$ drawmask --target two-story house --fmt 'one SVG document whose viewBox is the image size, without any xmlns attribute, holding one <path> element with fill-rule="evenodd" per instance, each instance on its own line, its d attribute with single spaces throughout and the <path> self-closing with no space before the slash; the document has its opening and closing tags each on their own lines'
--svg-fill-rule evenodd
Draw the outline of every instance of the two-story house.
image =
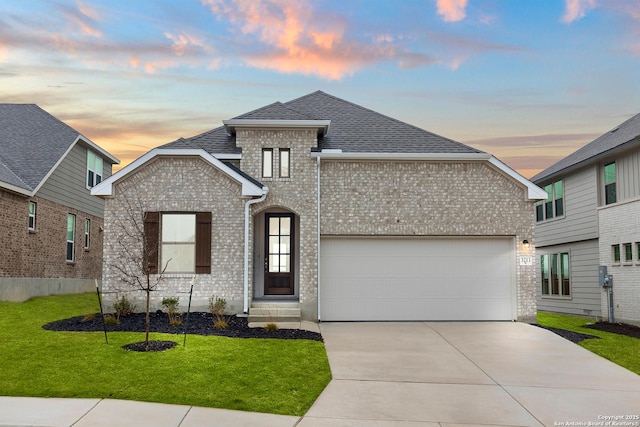
<svg viewBox="0 0 640 427">
<path fill-rule="evenodd" d="M 536 204 L 536 235 L 538 275 L 537 288 L 539 310 L 591 316 L 607 320 L 612 308 L 615 321 L 640 324 L 640 114 L 638 114 L 533 177 L 532 181 L 546 190 L 547 199 Z M 609 304 L 609 289 L 600 287 L 598 266 L 606 266 L 608 274 L 613 276 L 613 305 Z"/>
<path fill-rule="evenodd" d="M 153 295 L 156 308 L 161 298 L 188 291 L 193 283 L 193 307 L 205 306 L 212 295 L 226 299 L 231 310 L 241 314 L 282 302 L 298 308 L 302 318 L 312 320 L 536 320 L 533 254 L 533 204 L 546 196 L 544 192 L 491 155 L 319 91 L 284 103 L 277 102 L 225 121 L 222 126 L 190 138 L 183 138 L 152 150 L 94 188 L 91 193 L 105 198 L 105 241 L 125 243 L 127 250 L 113 250 L 117 245 L 106 245 L 102 288 L 108 292 L 127 292 L 120 273 L 130 270 L 132 260 L 146 259 L 153 281 L 164 271 L 163 279 Z M 127 238 L 144 228 L 144 237 L 129 245 Z M 129 292 L 129 298 L 141 297 L 140 293 Z M 106 293 L 107 302 L 118 293 Z"/>
<path fill-rule="evenodd" d="M 104 201 L 90 193 L 92 187 L 111 175 L 112 165 L 119 161 L 83 135 L 34 104 L 0 104 L 0 300 L 21 301 L 40 295 L 81 292 L 95 289 L 94 280 L 102 277 L 103 241 L 101 233 L 103 225 Z"/>
</svg>

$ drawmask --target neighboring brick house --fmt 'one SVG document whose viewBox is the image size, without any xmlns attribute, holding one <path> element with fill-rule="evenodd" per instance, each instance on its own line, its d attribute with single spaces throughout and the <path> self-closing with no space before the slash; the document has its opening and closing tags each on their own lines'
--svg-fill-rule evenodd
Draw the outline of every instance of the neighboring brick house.
<svg viewBox="0 0 640 427">
<path fill-rule="evenodd" d="M 101 278 L 103 251 L 102 234 L 104 204 L 103 200 L 90 194 L 90 188 L 111 175 L 111 168 L 118 160 L 84 136 L 34 104 L 0 104 L 0 300 L 21 301 L 40 295 L 80 292 L 95 289 L 94 280 Z"/>
<path fill-rule="evenodd" d="M 163 297 L 180 295 L 194 285 L 193 305 L 202 307 L 213 294 L 226 299 L 234 312 L 250 314 L 265 305 L 280 310 L 284 301 L 300 309 L 302 318 L 313 320 L 506 320 L 535 321 L 536 309 L 533 259 L 533 204 L 546 193 L 488 154 L 319 91 L 288 102 L 278 102 L 237 117 L 208 132 L 155 148 L 95 188 L 92 193 L 105 198 L 105 240 L 120 241 L 133 229 L 130 206 L 135 206 L 135 218 L 145 217 L 146 239 L 156 273 L 168 267 L 154 297 L 155 307 Z M 106 247 L 103 280 L 105 291 L 122 289 L 119 271 L 129 258 Z M 140 258 L 142 243 L 133 258 Z"/>
<path fill-rule="evenodd" d="M 640 114 L 638 114 L 548 168 L 531 179 L 547 190 L 547 199 L 538 203 L 536 208 L 537 264 L 540 272 L 537 287 L 539 309 L 556 312 L 591 316 L 608 320 L 611 307 L 615 321 L 640 324 Z M 598 266 L 606 266 L 608 274 L 613 276 L 613 306 L 609 305 L 609 288 L 600 287 Z"/>
</svg>

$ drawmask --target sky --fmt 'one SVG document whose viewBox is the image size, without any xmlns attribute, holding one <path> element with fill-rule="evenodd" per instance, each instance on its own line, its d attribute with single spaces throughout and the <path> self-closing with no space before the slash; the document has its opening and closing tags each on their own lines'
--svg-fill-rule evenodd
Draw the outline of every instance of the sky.
<svg viewBox="0 0 640 427">
<path fill-rule="evenodd" d="M 640 0 L 131 0 L 0 0 L 0 103 L 35 103 L 122 160 L 116 171 L 154 147 L 218 127 L 225 120 L 277 101 L 285 102 L 319 90 L 490 153 L 528 178 L 640 112 Z"/>
</svg>

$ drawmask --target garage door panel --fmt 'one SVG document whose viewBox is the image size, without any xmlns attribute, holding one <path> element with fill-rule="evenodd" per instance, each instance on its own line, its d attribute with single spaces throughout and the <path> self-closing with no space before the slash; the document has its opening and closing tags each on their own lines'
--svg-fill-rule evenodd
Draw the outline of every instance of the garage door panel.
<svg viewBox="0 0 640 427">
<path fill-rule="evenodd" d="M 459 239 L 363 238 L 323 238 L 321 244 L 321 320 L 510 320 L 514 317 L 515 255 L 513 239 Z"/>
</svg>

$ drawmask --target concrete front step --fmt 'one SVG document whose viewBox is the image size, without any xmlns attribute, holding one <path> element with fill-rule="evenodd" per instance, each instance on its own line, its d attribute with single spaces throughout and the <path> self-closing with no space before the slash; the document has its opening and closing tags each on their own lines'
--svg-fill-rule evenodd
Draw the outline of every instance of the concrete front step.
<svg viewBox="0 0 640 427">
<path fill-rule="evenodd" d="M 301 312 L 299 303 L 253 303 L 249 310 L 248 317 L 248 323 L 278 323 L 301 322 Z"/>
</svg>

